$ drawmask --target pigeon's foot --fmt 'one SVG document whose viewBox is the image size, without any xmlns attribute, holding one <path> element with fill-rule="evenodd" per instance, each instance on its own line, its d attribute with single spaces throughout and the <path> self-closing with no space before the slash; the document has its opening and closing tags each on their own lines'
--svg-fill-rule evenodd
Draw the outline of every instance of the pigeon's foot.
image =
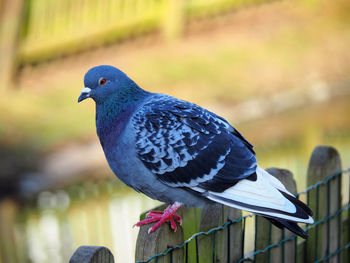
<svg viewBox="0 0 350 263">
<path fill-rule="evenodd" d="M 166 222 L 170 222 L 170 224 L 171 228 L 175 231 L 177 230 L 176 221 L 181 225 L 182 223 L 182 218 L 178 215 L 175 214 L 176 210 L 180 208 L 183 204 L 176 202 L 173 204 L 168 206 L 163 212 L 161 211 L 152 211 L 154 210 L 149 211 L 146 215 L 146 219 L 143 220 L 135 224 L 134 226 L 139 226 L 147 224 L 158 221 L 156 224 L 154 224 L 150 229 L 149 227 L 148 233 L 150 233 L 154 231 L 164 223 Z"/>
</svg>

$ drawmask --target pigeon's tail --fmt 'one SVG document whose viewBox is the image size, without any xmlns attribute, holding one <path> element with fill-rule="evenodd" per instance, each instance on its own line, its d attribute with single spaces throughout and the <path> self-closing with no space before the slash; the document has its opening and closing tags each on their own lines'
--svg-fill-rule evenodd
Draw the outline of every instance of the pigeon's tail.
<svg viewBox="0 0 350 263">
<path fill-rule="evenodd" d="M 267 219 L 273 224 L 281 229 L 286 228 L 292 232 L 300 236 L 305 239 L 309 236 L 308 235 L 302 228 L 300 228 L 296 222 L 289 221 L 281 219 L 264 217 Z"/>
<path fill-rule="evenodd" d="M 243 179 L 233 186 L 220 193 L 218 192 L 209 192 L 207 198 L 220 203 L 233 207 L 258 214 L 267 218 L 279 227 L 285 227 L 301 237 L 306 238 L 307 234 L 295 223 L 308 223 L 310 224 L 314 222 L 312 218 L 313 213 L 308 206 L 296 198 L 289 192 L 279 180 L 261 168 L 259 166 L 256 171 L 256 180 Z"/>
</svg>

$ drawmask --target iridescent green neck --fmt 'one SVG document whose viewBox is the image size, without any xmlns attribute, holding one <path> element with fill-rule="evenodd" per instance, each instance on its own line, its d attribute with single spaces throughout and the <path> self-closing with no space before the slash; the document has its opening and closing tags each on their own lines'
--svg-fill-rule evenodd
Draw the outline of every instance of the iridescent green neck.
<svg viewBox="0 0 350 263">
<path fill-rule="evenodd" d="M 100 139 L 100 141 L 103 147 L 107 147 L 109 145 L 113 145 L 124 129 L 130 118 L 133 113 L 143 101 L 147 97 L 152 93 L 150 93 L 145 91 L 136 86 L 136 87 L 129 86 L 128 88 L 122 88 L 118 91 L 109 96 L 105 99 L 103 103 L 96 103 L 96 123 L 97 133 Z"/>
<path fill-rule="evenodd" d="M 135 86 L 129 86 L 128 88 L 122 87 L 115 93 L 111 95 L 101 103 L 96 103 L 96 121 L 110 122 L 120 117 L 129 109 L 134 107 L 140 103 L 143 99 L 147 97 L 150 93 L 145 91 L 141 89 L 135 84 Z"/>
</svg>

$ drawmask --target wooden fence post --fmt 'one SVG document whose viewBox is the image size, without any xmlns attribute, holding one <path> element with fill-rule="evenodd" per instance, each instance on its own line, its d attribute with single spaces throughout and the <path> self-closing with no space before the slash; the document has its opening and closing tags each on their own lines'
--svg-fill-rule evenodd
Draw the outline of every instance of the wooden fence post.
<svg viewBox="0 0 350 263">
<path fill-rule="evenodd" d="M 108 248 L 101 246 L 80 246 L 74 253 L 71 258 L 70 257 L 69 263 L 114 263 L 114 258 L 112 254 Z"/>
<path fill-rule="evenodd" d="M 283 239 L 293 235 L 293 233 L 288 230 L 282 230 L 274 226 L 266 219 L 260 216 L 256 216 L 256 220 L 255 251 L 263 249 L 269 245 L 269 244 L 276 243 Z M 295 251 L 294 240 L 291 240 L 277 247 L 271 249 L 265 253 L 261 253 L 255 256 L 255 262 L 294 262 L 295 255 Z M 295 194 L 297 189 L 296 188 L 296 183 L 291 172 L 285 169 L 269 168 L 267 171 L 281 181 L 284 185 L 291 193 Z M 284 254 L 284 259 L 282 258 Z"/>
<path fill-rule="evenodd" d="M 189 239 L 192 235 L 198 232 L 199 232 L 199 227 L 202 208 L 184 207 L 182 207 L 178 212 L 178 213 L 183 219 L 183 224 L 182 224 L 184 239 L 185 240 Z M 190 242 L 187 246 L 187 250 L 186 254 L 188 255 L 188 262 L 196 262 L 196 248 L 194 242 Z"/>
<path fill-rule="evenodd" d="M 242 221 L 240 222 L 234 223 L 223 230 L 217 231 L 215 234 L 215 241 L 214 238 L 214 234 L 207 235 L 203 235 L 198 238 L 199 256 L 200 262 L 236 262 L 243 257 L 243 242 Z M 242 214 L 241 210 L 218 204 L 211 204 L 205 206 L 202 210 L 199 231 L 207 231 L 215 227 L 222 226 L 230 219 L 235 220 L 241 218 Z M 212 248 L 214 244 L 216 248 Z"/>
<path fill-rule="evenodd" d="M 184 241 L 183 230 L 180 225 L 175 233 L 168 224 L 164 224 L 159 228 L 152 233 L 148 234 L 148 230 L 154 223 L 141 226 L 139 232 L 136 244 L 135 259 L 137 261 L 144 262 L 152 256 L 159 253 L 164 252 L 169 248 L 180 244 Z M 158 263 L 169 262 L 183 262 L 184 254 L 184 249 L 177 249 L 165 256 L 158 257 Z M 161 206 L 154 210 L 163 210 L 166 208 L 166 204 Z M 179 211 L 183 208 L 181 208 L 177 211 Z"/>
<path fill-rule="evenodd" d="M 305 251 L 306 255 L 306 262 L 313 262 L 316 260 L 326 256 L 339 248 L 341 239 L 341 215 L 340 215 L 309 230 L 309 237 L 306 243 L 306 247 Z M 308 203 L 310 207 L 314 212 L 314 221 L 320 220 L 337 211 L 341 208 L 341 176 L 338 176 L 331 180 L 330 180 L 328 184 L 323 184 L 308 193 Z M 314 149 L 309 163 L 307 175 L 307 185 L 310 186 L 318 182 L 323 181 L 328 177 L 341 171 L 341 161 L 337 150 L 331 147 L 323 146 L 319 146 Z M 339 255 L 330 258 L 329 262 L 339 262 Z"/>
<path fill-rule="evenodd" d="M 2 0 L 0 3 L 0 55 L 0 90 L 12 86 L 13 79 L 17 69 L 17 55 L 18 45 L 23 18 L 25 3 L 27 1 L 21 0 Z"/>
</svg>

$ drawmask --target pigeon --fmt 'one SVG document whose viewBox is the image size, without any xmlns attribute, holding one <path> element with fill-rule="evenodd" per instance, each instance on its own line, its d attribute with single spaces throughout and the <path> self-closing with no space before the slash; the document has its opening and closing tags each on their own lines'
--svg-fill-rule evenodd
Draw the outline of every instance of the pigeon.
<svg viewBox="0 0 350 263">
<path fill-rule="evenodd" d="M 259 166 L 253 146 L 225 119 L 195 104 L 165 94 L 149 92 L 141 88 L 122 71 L 110 65 L 101 65 L 89 69 L 84 78 L 84 86 L 77 102 L 90 98 L 94 100 L 96 105 L 96 128 L 99 139 L 109 166 L 116 176 L 127 185 L 149 197 L 170 204 L 164 211 L 149 211 L 145 219 L 135 224 L 137 226 L 156 222 L 147 232 L 153 232 L 165 222 L 169 222 L 172 229 L 176 231 L 177 223 L 182 224 L 182 218 L 175 213 L 180 206 L 201 207 L 209 203 L 218 203 L 254 213 L 264 217 L 280 228 L 285 228 L 306 239 L 308 234 L 296 223 L 313 223 L 312 212 L 310 208 L 291 194 L 280 181 Z"/>
</svg>

